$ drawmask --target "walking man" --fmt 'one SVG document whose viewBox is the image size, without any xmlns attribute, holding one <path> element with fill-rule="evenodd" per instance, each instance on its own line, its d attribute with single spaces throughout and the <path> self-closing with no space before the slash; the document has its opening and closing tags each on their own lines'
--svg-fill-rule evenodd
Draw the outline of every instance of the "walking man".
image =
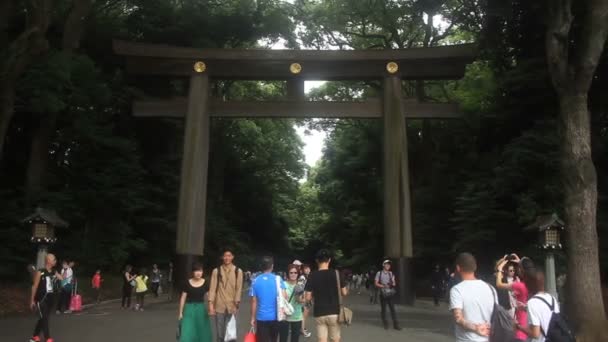
<svg viewBox="0 0 608 342">
<path fill-rule="evenodd" d="M 384 328 L 388 331 L 389 325 L 388 321 L 386 318 L 386 306 L 388 306 L 391 313 L 391 317 L 393 322 L 393 326 L 395 330 L 401 330 L 397 320 L 394 302 L 394 298 L 396 294 L 396 280 L 394 275 L 391 270 L 391 261 L 387 259 L 383 261 L 382 266 L 383 269 L 376 274 L 374 283 L 380 292 L 381 316 Z"/>
<path fill-rule="evenodd" d="M 154 293 L 155 298 L 158 298 L 159 294 L 159 291 L 162 275 L 159 268 L 157 264 L 153 264 L 151 278 L 151 288 L 153 295 Z"/>
<path fill-rule="evenodd" d="M 233 264 L 234 256 L 233 252 L 229 249 L 225 249 L 222 258 L 222 265 L 216 268 L 212 271 L 211 280 L 208 298 L 210 315 L 215 316 L 215 323 L 218 342 L 224 342 L 225 334 L 227 325 L 232 315 L 236 315 L 240 304 L 242 292 L 243 278 L 243 272 Z"/>
<path fill-rule="evenodd" d="M 439 303 L 444 287 L 444 279 L 445 275 L 440 269 L 440 265 L 435 265 L 434 269 L 431 275 L 431 288 L 434 302 L 435 306 L 439 306 L 441 304 Z"/>
<path fill-rule="evenodd" d="M 272 273 L 274 265 L 273 257 L 265 256 L 262 260 L 262 265 L 263 273 L 257 276 L 253 282 L 251 289 L 251 326 L 256 328 L 256 338 L 257 342 L 276 342 L 279 335 L 280 328 L 279 321 L 280 315 L 279 296 L 283 296 L 287 301 L 286 288 L 286 284 L 280 277 Z"/>
<path fill-rule="evenodd" d="M 54 284 L 55 280 L 63 280 L 62 276 L 54 269 L 56 262 L 56 257 L 52 254 L 47 254 L 45 261 L 45 268 L 38 271 L 33 275 L 33 283 L 31 291 L 30 308 L 36 312 L 38 319 L 30 342 L 37 342 L 41 341 L 40 334 L 42 332 L 47 342 L 53 342 L 50 332 L 50 328 L 49 321 L 53 303 L 52 297 L 54 296 Z"/>
<path fill-rule="evenodd" d="M 172 301 L 173 297 L 174 286 L 173 285 L 174 280 L 173 279 L 173 263 L 171 262 L 169 262 L 167 274 L 167 279 L 168 297 L 168 301 Z"/>
<path fill-rule="evenodd" d="M 318 271 L 312 272 L 309 277 L 305 287 L 305 298 L 307 302 L 314 301 L 313 311 L 313 315 L 317 324 L 317 337 L 319 342 L 327 342 L 329 338 L 334 342 L 340 342 L 340 326 L 338 322 L 338 316 L 340 312 L 339 295 L 345 296 L 349 293 L 343 276 L 337 271 L 329 268 L 331 260 L 331 255 L 328 250 L 322 249 L 316 254 L 316 261 L 318 265 Z"/>
<path fill-rule="evenodd" d="M 496 293 L 493 287 L 483 281 L 476 279 L 475 274 L 477 267 L 476 260 L 472 254 L 468 253 L 461 253 L 456 260 L 456 272 L 462 281 L 450 289 L 450 309 L 452 312 L 455 323 L 455 336 L 457 342 L 487 342 L 489 339 L 491 318 L 496 300 Z"/>
</svg>

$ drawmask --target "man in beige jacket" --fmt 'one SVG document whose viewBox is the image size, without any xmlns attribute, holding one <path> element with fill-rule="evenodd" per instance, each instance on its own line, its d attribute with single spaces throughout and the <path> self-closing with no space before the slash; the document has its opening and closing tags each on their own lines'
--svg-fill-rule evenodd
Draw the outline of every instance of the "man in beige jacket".
<svg viewBox="0 0 608 342">
<path fill-rule="evenodd" d="M 233 252 L 229 249 L 225 249 L 222 258 L 223 261 L 222 265 L 214 269 L 211 276 L 211 280 L 208 298 L 209 302 L 209 311 L 210 315 L 215 316 L 215 323 L 218 342 L 224 342 L 227 325 L 232 315 L 236 316 L 241 300 L 243 280 L 243 271 L 233 264 L 234 256 Z"/>
</svg>

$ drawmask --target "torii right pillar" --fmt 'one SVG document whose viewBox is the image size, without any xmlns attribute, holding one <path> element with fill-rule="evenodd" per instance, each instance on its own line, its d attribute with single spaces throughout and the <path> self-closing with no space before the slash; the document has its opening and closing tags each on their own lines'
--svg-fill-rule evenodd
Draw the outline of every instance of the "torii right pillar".
<svg viewBox="0 0 608 342">
<path fill-rule="evenodd" d="M 402 81 L 399 74 L 385 76 L 384 81 L 383 121 L 384 125 L 383 143 L 384 153 L 384 246 L 386 256 L 393 260 L 393 270 L 396 275 L 399 303 L 413 305 L 415 300 L 413 269 L 412 222 L 409 179 L 407 139 L 402 90 Z"/>
</svg>

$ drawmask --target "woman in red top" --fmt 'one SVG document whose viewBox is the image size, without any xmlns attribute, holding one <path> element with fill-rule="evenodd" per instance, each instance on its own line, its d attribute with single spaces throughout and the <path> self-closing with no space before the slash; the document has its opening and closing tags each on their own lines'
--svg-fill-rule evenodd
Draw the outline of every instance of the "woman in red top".
<svg viewBox="0 0 608 342">
<path fill-rule="evenodd" d="M 96 302 L 100 304 L 101 292 L 101 284 L 103 280 L 101 276 L 101 270 L 98 269 L 92 278 L 91 284 L 96 293 Z"/>
<path fill-rule="evenodd" d="M 527 325 L 527 304 L 529 292 L 523 280 L 530 274 L 530 269 L 523 266 L 521 261 L 517 255 L 512 254 L 508 257 L 506 256 L 497 262 L 496 277 L 496 288 L 512 291 L 516 299 L 515 316 L 516 322 L 518 327 Z M 515 279 L 512 283 L 503 283 L 502 280 L 504 267 L 510 262 L 516 263 L 517 267 L 515 268 L 517 277 Z M 515 336 L 516 340 L 526 341 L 528 337 L 526 333 L 520 329 L 516 329 Z"/>
</svg>

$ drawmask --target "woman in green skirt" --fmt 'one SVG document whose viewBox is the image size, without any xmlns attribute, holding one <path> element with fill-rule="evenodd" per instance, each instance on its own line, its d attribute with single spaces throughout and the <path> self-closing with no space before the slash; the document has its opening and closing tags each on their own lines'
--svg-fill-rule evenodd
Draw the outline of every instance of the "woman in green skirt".
<svg viewBox="0 0 608 342">
<path fill-rule="evenodd" d="M 205 297 L 209 289 L 208 285 L 203 277 L 203 268 L 201 264 L 195 263 L 192 268 L 193 277 L 187 281 L 181 296 L 179 310 L 179 318 L 181 326 L 180 342 L 212 342 L 212 335 L 210 322 Z"/>
</svg>

